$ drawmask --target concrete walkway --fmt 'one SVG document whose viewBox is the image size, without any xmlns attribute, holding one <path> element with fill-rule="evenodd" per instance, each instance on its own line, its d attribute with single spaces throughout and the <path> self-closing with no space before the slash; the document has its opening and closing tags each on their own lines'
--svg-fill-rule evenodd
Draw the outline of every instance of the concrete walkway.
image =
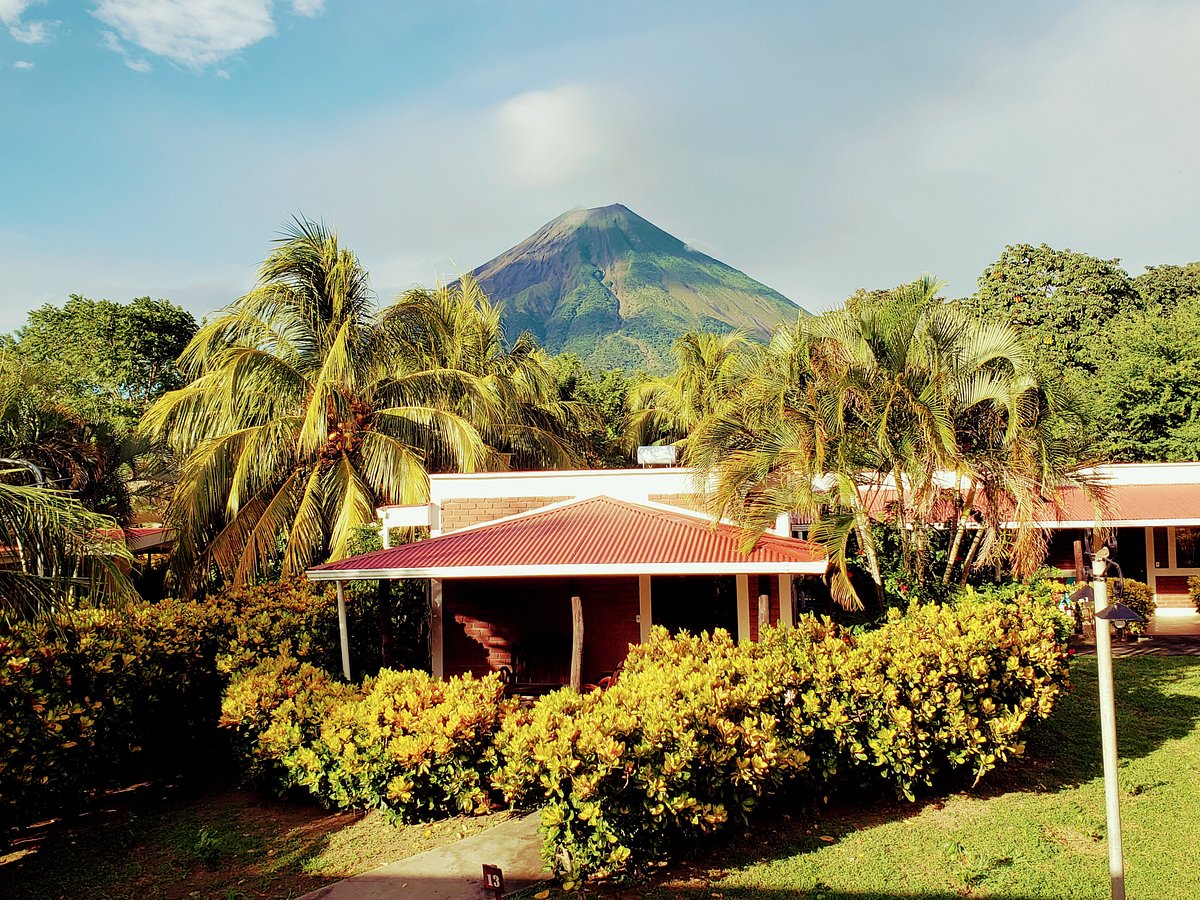
<svg viewBox="0 0 1200 900">
<path fill-rule="evenodd" d="M 542 868 L 538 813 L 530 813 L 512 818 L 485 831 L 443 847 L 433 849 L 344 880 L 305 895 L 301 900 L 382 900 L 394 898 L 412 898 L 416 900 L 477 900 L 491 900 L 495 895 L 481 886 L 483 864 L 498 866 L 503 870 L 506 893 L 513 893 L 536 884 L 551 877 Z"/>
</svg>

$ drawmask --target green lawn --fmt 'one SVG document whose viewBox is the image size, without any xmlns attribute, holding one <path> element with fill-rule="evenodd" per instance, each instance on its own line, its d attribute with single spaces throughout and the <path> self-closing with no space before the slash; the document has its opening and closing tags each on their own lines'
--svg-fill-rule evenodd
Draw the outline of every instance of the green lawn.
<svg viewBox="0 0 1200 900">
<path fill-rule="evenodd" d="M 752 834 L 721 849 L 709 848 L 692 861 L 668 870 L 654 884 L 598 891 L 601 896 L 680 896 L 740 898 L 822 898 L 826 900 L 866 900 L 870 898 L 1108 898 L 1109 891 L 1094 659 L 1079 659 L 1072 667 L 1073 692 L 1051 719 L 1031 732 L 1027 755 L 991 777 L 975 790 L 912 805 L 864 798 L 862 807 L 837 806 L 818 818 L 776 816 L 756 827 Z M 1128 896 L 1133 900 L 1191 900 L 1200 896 L 1200 658 L 1139 658 L 1115 661 Z"/>
</svg>

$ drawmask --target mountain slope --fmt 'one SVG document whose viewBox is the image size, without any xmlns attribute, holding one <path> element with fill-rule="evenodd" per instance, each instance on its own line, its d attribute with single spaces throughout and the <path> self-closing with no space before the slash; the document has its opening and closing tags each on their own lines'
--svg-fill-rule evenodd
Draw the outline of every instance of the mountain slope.
<svg viewBox="0 0 1200 900">
<path fill-rule="evenodd" d="M 504 303 L 506 328 L 511 336 L 529 330 L 550 352 L 574 352 L 590 365 L 662 372 L 671 368 L 670 346 L 677 337 L 689 330 L 728 331 L 739 328 L 764 341 L 778 324 L 793 321 L 802 310 L 785 297 L 739 271 L 693 249 L 618 203 L 607 207 L 569 212 L 544 225 L 534 235 L 472 272 L 492 299 Z"/>
</svg>

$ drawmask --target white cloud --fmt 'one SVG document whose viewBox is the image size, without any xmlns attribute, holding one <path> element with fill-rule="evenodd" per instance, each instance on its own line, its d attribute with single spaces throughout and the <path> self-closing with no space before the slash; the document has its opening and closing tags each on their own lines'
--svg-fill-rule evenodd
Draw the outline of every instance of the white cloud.
<svg viewBox="0 0 1200 900">
<path fill-rule="evenodd" d="M 307 17 L 314 17 L 321 14 L 324 10 L 325 0 L 292 0 L 291 5 L 294 12 L 299 15 Z"/>
<path fill-rule="evenodd" d="M 45 2 L 45 0 L 0 0 L 0 23 L 7 27 L 12 37 L 20 43 L 32 44 L 43 43 L 49 40 L 51 27 L 56 23 L 46 20 L 39 20 L 28 22 L 23 21 L 24 13 L 36 2 Z"/>
<path fill-rule="evenodd" d="M 127 67 L 136 72 L 145 73 L 151 71 L 151 64 L 143 58 L 135 58 L 121 42 L 117 35 L 112 32 L 106 31 L 101 33 L 102 42 L 105 47 L 121 56 Z"/>
<path fill-rule="evenodd" d="M 498 160 L 515 182 L 530 187 L 543 187 L 563 183 L 576 175 L 599 157 L 603 150 L 603 135 L 597 124 L 598 112 L 596 99 L 586 87 L 579 85 L 565 85 L 553 89 L 532 91 L 515 96 L 497 108 L 494 115 L 495 144 L 500 153 Z"/>
<path fill-rule="evenodd" d="M 13 68 L 18 69 L 30 69 L 34 68 L 34 63 L 24 60 L 18 60 L 13 63 Z"/>
<path fill-rule="evenodd" d="M 121 40 L 195 71 L 200 71 L 217 64 L 275 34 L 274 3 L 270 0 L 98 0 L 92 14 L 116 31 Z M 323 12 L 324 0 L 290 0 L 291 9 L 295 14 L 311 18 Z M 21 2 L 21 0 L 0 0 L 0 2 Z"/>
</svg>

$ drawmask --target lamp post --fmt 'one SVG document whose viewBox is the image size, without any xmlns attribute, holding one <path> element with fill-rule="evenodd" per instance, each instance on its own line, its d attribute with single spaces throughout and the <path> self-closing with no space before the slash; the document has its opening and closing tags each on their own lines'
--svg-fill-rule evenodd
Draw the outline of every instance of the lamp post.
<svg viewBox="0 0 1200 900">
<path fill-rule="evenodd" d="M 1097 668 L 1100 705 L 1103 765 L 1104 770 L 1111 893 L 1113 900 L 1125 900 L 1123 849 L 1119 805 L 1119 794 L 1114 692 L 1110 622 L 1121 628 L 1131 621 L 1143 621 L 1142 616 L 1120 603 L 1109 605 L 1108 600 L 1106 572 L 1109 562 L 1109 552 L 1106 546 L 1095 553 L 1092 561 L 1093 587 L 1095 607 Z"/>
</svg>

